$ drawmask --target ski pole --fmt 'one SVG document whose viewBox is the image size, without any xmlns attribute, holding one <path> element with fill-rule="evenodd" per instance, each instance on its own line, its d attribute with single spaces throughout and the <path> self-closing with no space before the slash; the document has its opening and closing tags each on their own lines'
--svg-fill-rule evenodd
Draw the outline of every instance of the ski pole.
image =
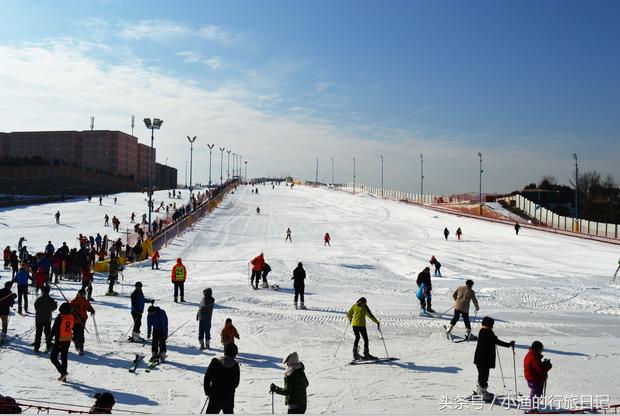
<svg viewBox="0 0 620 416">
<path fill-rule="evenodd" d="M 475 313 L 473 320 L 474 324 L 476 322 L 478 310 L 476 310 Z"/>
<path fill-rule="evenodd" d="M 209 397 L 208 395 L 200 412 L 200 414 L 201 414 L 205 412 L 207 405 L 209 401 Z"/>
<path fill-rule="evenodd" d="M 271 402 L 272 406 L 271 406 L 272 408 L 272 412 L 270 413 L 275 414 L 274 407 L 274 392 L 271 392 L 272 398 L 272 404 Z"/>
<path fill-rule="evenodd" d="M 191 321 L 189 319 L 179 326 L 168 335 L 167 339 L 168 339 L 175 333 L 184 326 Z"/>
<path fill-rule="evenodd" d="M 455 307 L 453 306 L 451 307 L 447 310 L 446 311 L 441 313 L 441 315 L 444 315 L 451 311 L 451 310 Z"/>
<path fill-rule="evenodd" d="M 92 318 L 95 330 L 96 337 L 98 344 L 99 348 L 101 348 L 101 342 L 97 326 L 95 316 L 93 313 Z"/>
<path fill-rule="evenodd" d="M 59 284 L 54 283 L 54 285 L 59 291 L 62 296 L 67 303 L 71 303 L 70 302 L 64 294 L 62 290 L 58 285 Z M 86 333 L 89 333 L 84 323 L 80 317 L 76 315 L 77 321 L 83 326 Z"/>
<path fill-rule="evenodd" d="M 344 331 L 339 344 L 338 345 L 337 349 L 334 355 L 334 359 L 335 358 L 344 339 L 349 326 L 348 322 L 347 324 Z"/>
<path fill-rule="evenodd" d="M 501 375 L 504 389 L 505 392 L 507 388 L 508 387 L 506 387 L 504 375 L 500 357 L 499 352 L 497 345 L 496 346 L 496 352 L 498 363 L 500 370 Z"/>
<path fill-rule="evenodd" d="M 517 388 L 517 384 L 516 365 L 516 353 L 513 346 L 513 367 L 514 381 L 515 393 L 517 397 L 519 396 Z"/>
<path fill-rule="evenodd" d="M 379 325 L 378 324 L 378 329 L 380 333 L 381 338 L 383 342 L 384 347 L 386 354 L 386 358 L 390 358 L 389 353 L 388 353 L 384 337 L 382 333 L 382 331 Z"/>
</svg>

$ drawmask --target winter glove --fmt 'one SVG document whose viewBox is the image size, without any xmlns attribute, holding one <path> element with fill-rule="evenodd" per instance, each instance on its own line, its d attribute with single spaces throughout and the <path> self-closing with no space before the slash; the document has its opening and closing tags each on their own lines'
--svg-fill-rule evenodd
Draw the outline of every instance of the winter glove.
<svg viewBox="0 0 620 416">
<path fill-rule="evenodd" d="M 276 385 L 272 383 L 270 386 L 270 393 L 271 393 L 275 392 L 277 387 L 276 386 Z"/>
<path fill-rule="evenodd" d="M 377 323 L 377 327 L 380 331 L 380 323 Z"/>
<path fill-rule="evenodd" d="M 515 342 L 514 340 L 510 342 L 510 346 L 514 351 L 515 347 Z"/>
</svg>

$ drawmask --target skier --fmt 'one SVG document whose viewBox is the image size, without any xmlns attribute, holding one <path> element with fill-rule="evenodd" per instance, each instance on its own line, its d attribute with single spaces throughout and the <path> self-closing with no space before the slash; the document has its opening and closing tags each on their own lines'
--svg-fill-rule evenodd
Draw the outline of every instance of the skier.
<svg viewBox="0 0 620 416">
<path fill-rule="evenodd" d="M 96 400 L 94 404 L 90 409 L 89 414 L 112 414 L 112 409 L 116 402 L 114 397 L 111 393 L 107 392 L 100 392 L 93 395 Z"/>
<path fill-rule="evenodd" d="M 514 227 L 516 234 L 517 235 L 518 235 L 521 227 L 519 223 L 517 222 L 516 221 Z"/>
<path fill-rule="evenodd" d="M 102 237 L 99 232 L 97 234 L 94 240 L 95 240 L 96 247 L 96 251 L 99 252 L 100 252 L 102 244 Z"/>
<path fill-rule="evenodd" d="M 3 252 L 4 268 L 6 270 L 8 270 L 10 267 L 10 261 L 11 251 L 10 246 L 6 246 Z"/>
<path fill-rule="evenodd" d="M 256 209 L 256 213 L 259 214 L 260 214 L 260 207 L 257 207 Z"/>
<path fill-rule="evenodd" d="M 181 258 L 177 258 L 175 266 L 173 266 L 171 276 L 172 282 L 174 285 L 174 302 L 177 302 L 179 293 L 180 291 L 180 301 L 185 303 L 184 296 L 184 284 L 186 280 L 187 276 L 187 272 L 186 268 L 182 263 Z"/>
<path fill-rule="evenodd" d="M 28 281 L 33 279 L 32 278 L 26 269 L 28 264 L 26 262 L 22 262 L 20 269 L 12 280 L 12 281 L 17 283 L 17 288 L 18 312 L 21 316 L 22 312 L 22 305 L 23 303 L 25 313 L 28 313 Z"/>
<path fill-rule="evenodd" d="M 166 340 L 168 336 L 168 319 L 164 310 L 158 307 L 152 305 L 148 307 L 147 326 L 147 338 L 151 338 L 151 332 L 153 336 L 152 345 L 152 358 L 148 361 L 155 362 L 163 362 L 166 358 Z"/>
<path fill-rule="evenodd" d="M 354 360 L 362 360 L 360 359 L 373 360 L 378 358 L 369 354 L 369 345 L 368 336 L 366 328 L 366 316 L 368 318 L 377 324 L 377 328 L 380 328 L 380 324 L 376 317 L 372 313 L 367 305 L 367 301 L 365 297 L 361 297 L 350 309 L 347 314 L 347 317 L 352 327 L 355 336 L 355 340 L 353 346 L 353 356 Z M 364 343 L 364 354 L 362 358 L 359 353 L 359 345 L 360 335 L 363 339 Z"/>
<path fill-rule="evenodd" d="M 458 229 L 457 227 L 456 234 L 458 241 L 461 241 L 462 232 L 460 226 Z"/>
<path fill-rule="evenodd" d="M 239 333 L 236 328 L 233 324 L 231 318 L 226 318 L 225 325 L 221 332 L 221 342 L 224 347 L 230 343 L 234 343 L 234 338 L 240 339 Z"/>
<path fill-rule="evenodd" d="M 19 259 L 16 250 L 13 250 L 10 257 L 10 263 L 12 271 L 12 278 L 14 278 L 19 268 Z"/>
<path fill-rule="evenodd" d="M 81 271 L 82 279 L 82 285 L 81 289 L 85 291 L 88 301 L 93 301 L 92 294 L 93 289 L 92 286 L 93 278 L 93 274 L 90 270 L 89 264 L 84 264 Z"/>
<path fill-rule="evenodd" d="M 58 210 L 55 215 L 56 224 L 59 224 L 60 218 L 60 213 Z"/>
<path fill-rule="evenodd" d="M 457 288 L 453 294 L 453 298 L 455 301 L 454 310 L 454 314 L 447 332 L 447 336 L 450 337 L 451 331 L 458 322 L 462 314 L 466 329 L 466 339 L 470 341 L 471 333 L 471 326 L 469 316 L 470 303 L 473 302 L 477 313 L 479 310 L 479 305 L 475 293 L 472 289 L 474 282 L 471 280 L 467 280 L 466 285 Z"/>
<path fill-rule="evenodd" d="M 435 256 L 433 255 L 431 258 L 430 263 L 432 266 L 433 264 L 435 269 L 434 272 L 434 276 L 442 277 L 440 269 L 441 269 L 441 263 L 437 260 Z"/>
<path fill-rule="evenodd" d="M 142 323 L 142 317 L 144 309 L 146 303 L 151 303 L 152 306 L 155 300 L 151 299 L 146 299 L 142 291 L 143 284 L 139 281 L 135 283 L 135 288 L 130 297 L 131 299 L 131 313 L 134 325 L 133 326 L 131 341 L 134 342 L 144 342 L 144 339 L 140 335 L 140 331 Z"/>
<path fill-rule="evenodd" d="M 211 329 L 212 315 L 215 301 L 212 295 L 212 288 L 208 288 L 203 291 L 203 296 L 197 314 L 196 319 L 199 323 L 198 337 L 201 350 L 210 349 Z"/>
<path fill-rule="evenodd" d="M 8 325 L 10 310 L 10 308 L 14 305 L 17 295 L 12 292 L 12 281 L 8 281 L 4 283 L 4 288 L 0 290 L 0 320 L 2 324 L 2 330 L 0 334 L 0 345 L 3 345 L 5 339 L 7 335 L 8 329 Z"/>
<path fill-rule="evenodd" d="M 545 385 L 547 378 L 547 374 L 552 367 L 550 360 L 544 359 L 542 353 L 544 349 L 543 344 L 539 341 L 534 341 L 524 359 L 524 376 L 530 389 L 530 402 L 532 406 L 532 409 L 537 410 L 539 402 L 543 394 Z"/>
<path fill-rule="evenodd" d="M 269 286 L 267 278 L 268 275 L 271 271 L 271 267 L 266 262 L 263 264 L 262 273 L 262 287 L 265 288 L 269 288 Z"/>
<path fill-rule="evenodd" d="M 488 401 L 493 400 L 494 395 L 488 392 L 488 381 L 490 369 L 495 368 L 496 358 L 496 346 L 498 345 L 506 348 L 510 347 L 514 349 L 515 341 L 506 342 L 499 340 L 493 331 L 494 319 L 488 316 L 483 318 L 481 328 L 478 335 L 478 339 L 474 357 L 474 364 L 476 365 L 478 372 L 477 395 L 482 396 L 483 400 Z"/>
<path fill-rule="evenodd" d="M 258 289 L 259 279 L 260 281 L 263 266 L 265 262 L 263 253 L 259 253 L 261 254 L 251 260 L 250 264 L 252 265 L 252 271 L 251 278 L 250 282 L 254 289 Z M 256 282 L 254 287 L 254 281 Z"/>
<path fill-rule="evenodd" d="M 159 270 L 158 263 L 158 261 L 160 257 L 158 250 L 155 250 L 152 255 L 151 258 L 152 266 L 152 270 L 155 269 Z"/>
<path fill-rule="evenodd" d="M 88 319 L 87 311 L 93 315 L 95 314 L 95 310 L 87 299 L 85 290 L 81 289 L 77 292 L 76 296 L 70 303 L 73 308 L 73 312 L 75 316 L 75 323 L 73 327 L 73 338 L 76 350 L 77 350 L 79 355 L 84 355 L 84 349 L 85 339 L 84 334 L 86 323 Z"/>
<path fill-rule="evenodd" d="M 45 248 L 44 253 L 49 256 L 53 255 L 55 251 L 55 248 L 50 240 L 48 243 Z"/>
<path fill-rule="evenodd" d="M 288 408 L 288 414 L 304 414 L 307 407 L 307 388 L 309 383 L 305 374 L 305 368 L 302 362 L 300 362 L 297 352 L 293 352 L 286 357 L 283 361 L 286 367 L 284 374 L 284 387 L 281 388 L 272 383 L 269 392 L 285 396 L 285 403 Z"/>
<path fill-rule="evenodd" d="M 331 240 L 331 238 L 328 232 L 326 232 L 324 236 L 324 245 L 331 246 L 330 242 Z"/>
<path fill-rule="evenodd" d="M 114 203 L 116 206 L 117 202 L 117 197 L 114 197 Z"/>
<path fill-rule="evenodd" d="M 36 273 L 35 271 L 33 280 L 34 284 L 35 290 L 35 294 L 37 297 L 39 292 L 45 285 L 47 280 L 47 276 L 44 268 L 42 267 L 38 267 Z"/>
<path fill-rule="evenodd" d="M 35 301 L 34 306 L 36 315 L 35 318 L 35 329 L 34 352 L 38 354 L 41 343 L 42 332 L 45 336 L 46 346 L 46 352 L 51 351 L 51 328 L 52 314 L 57 308 L 57 302 L 49 296 L 50 289 L 47 285 L 42 288 L 42 295 Z"/>
<path fill-rule="evenodd" d="M 130 220 L 131 223 L 135 223 L 135 212 L 132 212 Z"/>
<path fill-rule="evenodd" d="M 290 279 L 294 281 L 294 291 L 295 289 L 294 304 L 296 309 L 306 309 L 304 304 L 305 284 L 306 273 L 301 262 L 299 262 L 297 266 L 294 270 L 292 279 Z M 299 307 L 297 306 L 298 298 L 300 302 Z"/>
<path fill-rule="evenodd" d="M 99 204 L 101 207 L 102 203 L 102 198 L 100 195 L 99 200 Z"/>
<path fill-rule="evenodd" d="M 427 312 L 434 313 L 436 312 L 432 309 L 431 301 L 432 299 L 432 285 L 429 267 L 425 267 L 423 271 L 418 274 L 416 282 L 419 288 L 418 291 L 417 296 L 420 301 L 421 309 L 421 313 L 423 314 Z"/>
<path fill-rule="evenodd" d="M 448 227 L 444 228 L 443 235 L 444 233 L 445 240 L 448 240 L 449 232 L 448 228 L 446 228 Z"/>
<path fill-rule="evenodd" d="M 287 241 L 292 242 L 291 233 L 292 233 L 290 227 L 286 229 L 286 235 L 285 242 Z"/>
<path fill-rule="evenodd" d="M 104 219 L 104 226 L 109 226 L 109 218 L 108 214 L 105 214 Z"/>
<path fill-rule="evenodd" d="M 118 278 L 119 271 L 120 269 L 118 261 L 118 257 L 112 256 L 110 259 L 108 267 L 108 280 L 109 284 L 108 287 L 108 291 L 106 292 L 106 296 L 115 296 L 118 294 L 114 290 L 114 286 Z"/>
<path fill-rule="evenodd" d="M 54 365 L 60 374 L 59 381 L 66 381 L 68 360 L 68 352 L 73 334 L 73 330 L 75 323 L 75 319 L 73 314 L 71 305 L 68 303 L 63 303 L 59 309 L 59 314 L 56 318 L 52 330 L 52 341 L 56 340 L 55 342 L 50 355 L 50 360 Z M 61 360 L 59 362 L 58 357 L 60 353 Z"/>
<path fill-rule="evenodd" d="M 207 414 L 217 414 L 221 411 L 226 414 L 230 414 L 234 413 L 234 401 L 235 391 L 239 384 L 240 378 L 240 369 L 239 364 L 234 360 L 238 353 L 238 347 L 233 343 L 229 343 L 224 346 L 224 356 L 212 359 L 205 374 L 203 386 L 205 394 L 208 398 Z"/>
</svg>

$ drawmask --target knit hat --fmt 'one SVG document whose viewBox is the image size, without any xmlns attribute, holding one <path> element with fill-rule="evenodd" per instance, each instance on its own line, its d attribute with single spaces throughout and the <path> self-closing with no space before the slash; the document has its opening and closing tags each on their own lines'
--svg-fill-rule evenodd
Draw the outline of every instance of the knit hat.
<svg viewBox="0 0 620 416">
<path fill-rule="evenodd" d="M 68 303 L 64 302 L 66 303 L 61 304 L 59 308 L 59 312 L 62 314 L 68 314 L 72 312 L 72 306 Z"/>
<path fill-rule="evenodd" d="M 486 316 L 485 316 L 482 321 L 482 325 L 488 327 L 488 328 L 492 328 L 494 324 L 494 319 L 490 317 Z"/>
<path fill-rule="evenodd" d="M 211 296 L 212 294 L 212 290 L 211 288 L 207 288 L 203 290 L 203 295 L 207 296 Z"/>
</svg>

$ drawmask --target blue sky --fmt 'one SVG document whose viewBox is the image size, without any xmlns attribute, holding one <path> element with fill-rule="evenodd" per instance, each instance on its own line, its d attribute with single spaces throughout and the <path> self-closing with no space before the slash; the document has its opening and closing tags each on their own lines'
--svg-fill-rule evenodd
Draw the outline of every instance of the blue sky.
<svg viewBox="0 0 620 416">
<path fill-rule="evenodd" d="M 255 175 L 282 172 L 306 178 L 314 177 L 314 159 L 320 157 L 323 179 L 330 177 L 328 158 L 336 158 L 336 180 L 349 181 L 351 158 L 357 156 L 360 180 L 377 184 L 379 154 L 386 155 L 386 185 L 416 191 L 419 153 L 425 153 L 427 186 L 432 192 L 474 191 L 477 184 L 477 152 L 482 150 L 487 164 L 485 182 L 489 191 L 509 191 L 551 172 L 564 182 L 571 173 L 571 153 L 578 152 L 585 169 L 595 169 L 620 177 L 618 159 L 620 126 L 620 3 L 615 1 L 425 1 L 237 1 L 132 2 L 110 1 L 4 1 L 0 40 L 5 67 L 30 74 L 14 79 L 7 68 L 0 76 L 0 86 L 19 102 L 0 116 L 4 131 L 53 128 L 86 129 L 89 115 L 96 114 L 96 127 L 128 130 L 126 120 L 134 113 L 139 119 L 151 113 L 165 119 L 158 160 L 165 155 L 182 170 L 187 156 L 177 140 L 190 134 L 246 154 Z M 199 161 L 207 153 L 198 151 L 197 177 L 203 181 L 208 168 Z M 56 107 L 51 116 L 40 116 L 51 103 Z M 112 98 L 130 98 L 115 106 Z M 40 117 L 22 115 L 35 110 Z M 31 87 L 33 94 L 18 95 Z M 113 76 L 112 86 L 102 87 Z"/>
</svg>

